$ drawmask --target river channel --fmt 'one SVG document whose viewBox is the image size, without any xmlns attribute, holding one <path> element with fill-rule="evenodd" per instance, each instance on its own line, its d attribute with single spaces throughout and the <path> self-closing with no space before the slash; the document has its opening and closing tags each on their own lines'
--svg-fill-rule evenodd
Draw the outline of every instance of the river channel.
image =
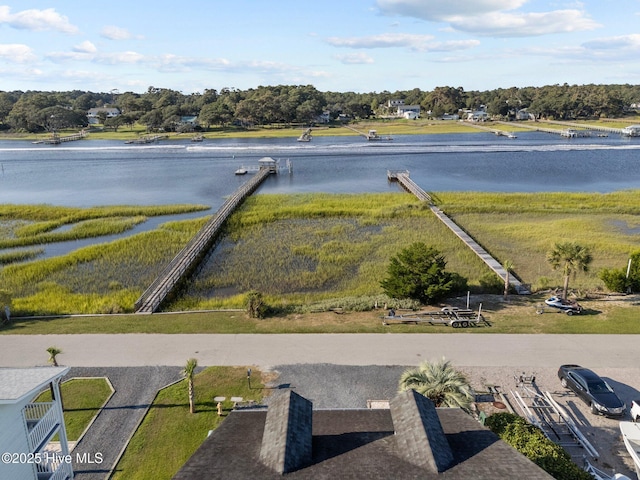
<svg viewBox="0 0 640 480">
<path fill-rule="evenodd" d="M 294 172 L 271 177 L 259 188 L 258 193 L 288 193 L 311 192 L 350 193 L 397 191 L 398 185 L 387 183 L 386 170 L 391 169 L 409 169 L 412 179 L 427 191 L 484 191 L 507 192 L 566 191 L 607 192 L 640 187 L 640 138 L 609 137 L 567 138 L 540 132 L 520 132 L 515 139 L 479 132 L 450 134 L 397 136 L 391 141 L 368 142 L 360 137 L 316 137 L 309 143 L 296 142 L 296 138 L 260 139 L 208 139 L 201 143 L 168 140 L 148 145 L 126 145 L 121 141 L 85 140 L 57 145 L 35 145 L 25 141 L 0 141 L 0 203 L 31 204 L 41 203 L 80 207 L 129 204 L 150 205 L 184 203 L 206 204 L 215 210 L 247 177 L 233 174 L 240 165 L 251 166 L 264 156 L 291 161 Z M 47 256 L 60 254 L 67 250 L 58 246 L 47 247 Z M 140 225 L 134 232 L 156 227 L 158 220 Z M 108 240 L 91 238 L 88 243 Z M 160 220 L 165 221 L 180 218 L 172 216 Z"/>
</svg>

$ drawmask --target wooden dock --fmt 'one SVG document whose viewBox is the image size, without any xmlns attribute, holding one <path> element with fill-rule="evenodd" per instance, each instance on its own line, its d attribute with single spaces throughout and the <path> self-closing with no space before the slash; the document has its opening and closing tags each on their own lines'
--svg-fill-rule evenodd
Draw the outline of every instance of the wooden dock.
<svg viewBox="0 0 640 480">
<path fill-rule="evenodd" d="M 420 200 L 428 202 L 432 212 L 459 238 L 493 271 L 501 278 L 504 283 L 507 276 L 507 272 L 501 264 L 496 260 L 468 234 L 434 204 L 430 195 L 417 185 L 409 176 L 409 171 L 395 171 L 389 170 L 386 175 L 390 181 L 397 181 L 404 189 L 413 194 Z M 515 289 L 518 294 L 530 294 L 530 290 L 511 274 L 509 274 L 509 283 Z"/>
<path fill-rule="evenodd" d="M 498 136 L 504 136 L 508 138 L 515 139 L 517 136 L 510 132 L 481 125 L 472 122 L 466 121 L 464 125 L 474 128 L 492 133 Z"/>
<path fill-rule="evenodd" d="M 255 191 L 262 182 L 272 173 L 276 173 L 278 169 L 263 166 L 255 175 L 235 191 L 212 217 L 181 251 L 177 254 L 139 298 L 135 303 L 135 312 L 149 314 L 154 313 L 169 294 L 183 278 L 191 272 L 205 255 L 214 242 L 226 220 L 244 200 L 248 196 Z"/>
<path fill-rule="evenodd" d="M 54 145 L 58 145 L 58 144 L 67 142 L 80 140 L 85 138 L 87 134 L 85 130 L 83 130 L 76 134 L 65 136 L 60 136 L 54 132 L 49 139 L 43 140 L 42 143 Z"/>
</svg>

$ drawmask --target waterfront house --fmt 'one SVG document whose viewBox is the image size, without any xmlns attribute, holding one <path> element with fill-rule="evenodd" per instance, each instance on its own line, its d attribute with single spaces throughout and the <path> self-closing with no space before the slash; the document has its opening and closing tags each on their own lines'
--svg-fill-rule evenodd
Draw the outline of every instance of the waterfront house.
<svg viewBox="0 0 640 480">
<path fill-rule="evenodd" d="M 106 114 L 106 118 L 113 118 L 118 116 L 121 114 L 120 110 L 116 107 L 99 107 L 95 108 L 90 108 L 87 112 L 88 123 L 91 125 L 100 124 L 99 116 L 100 118 L 100 112 L 104 112 Z"/>
<path fill-rule="evenodd" d="M 4 453 L 0 466 L 0 479 L 43 480 L 71 480 L 73 476 L 67 441 L 60 390 L 60 380 L 68 371 L 70 367 L 38 367 L 34 368 L 0 368 L 0 452 Z M 57 433 L 60 441 L 60 451 L 53 452 L 47 449 L 47 444 Z M 50 390 L 53 400 L 49 402 L 34 402 L 35 398 L 46 389 Z"/>
</svg>

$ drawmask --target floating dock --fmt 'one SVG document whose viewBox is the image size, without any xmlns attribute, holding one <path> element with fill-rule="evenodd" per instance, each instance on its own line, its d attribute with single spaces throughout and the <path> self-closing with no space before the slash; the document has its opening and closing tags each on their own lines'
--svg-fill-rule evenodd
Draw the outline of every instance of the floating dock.
<svg viewBox="0 0 640 480">
<path fill-rule="evenodd" d="M 502 265 L 496 260 L 469 235 L 433 203 L 431 196 L 416 184 L 409 176 L 409 171 L 405 170 L 399 171 L 388 170 L 387 175 L 389 181 L 397 181 L 404 189 L 413 194 L 420 200 L 428 203 L 432 212 L 457 236 L 493 271 L 504 281 L 509 275 L 509 284 L 515 289 L 518 294 L 530 294 L 529 289 L 516 278 L 512 274 L 508 274 Z"/>
<path fill-rule="evenodd" d="M 235 191 L 212 217 L 181 251 L 177 254 L 139 298 L 135 303 L 135 312 L 150 314 L 155 312 L 170 293 L 198 264 L 213 244 L 225 222 L 246 197 L 253 193 L 268 176 L 278 172 L 277 162 L 270 158 L 260 159 L 260 167 L 256 174 Z"/>
</svg>

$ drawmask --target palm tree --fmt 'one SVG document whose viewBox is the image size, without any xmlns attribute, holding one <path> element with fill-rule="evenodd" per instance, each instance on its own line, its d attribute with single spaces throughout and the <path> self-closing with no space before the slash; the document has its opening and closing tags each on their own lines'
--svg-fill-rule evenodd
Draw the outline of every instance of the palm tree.
<svg viewBox="0 0 640 480">
<path fill-rule="evenodd" d="M 50 347 L 45 350 L 49 353 L 49 363 L 56 367 L 58 366 L 57 360 L 56 356 L 64 352 L 62 350 L 54 346 Z"/>
<path fill-rule="evenodd" d="M 188 383 L 188 392 L 190 409 L 190 413 L 195 413 L 194 394 L 194 374 L 197 367 L 197 359 L 192 358 L 187 361 L 183 371 L 184 376 Z"/>
<path fill-rule="evenodd" d="M 474 393 L 465 375 L 453 367 L 450 362 L 443 358 L 440 362 L 432 363 L 426 361 L 416 368 L 405 370 L 400 377 L 399 386 L 400 392 L 412 389 L 430 399 L 436 407 L 444 406 L 449 407 L 457 407 L 469 411 L 474 400 Z"/>
<path fill-rule="evenodd" d="M 566 300 L 568 292 L 569 277 L 575 276 L 578 271 L 587 272 L 592 259 L 590 251 L 588 248 L 573 242 L 563 242 L 561 243 L 556 243 L 554 249 L 547 253 L 547 260 L 551 265 L 554 270 L 561 269 L 564 277 L 563 293 L 562 297 Z"/>
<path fill-rule="evenodd" d="M 503 267 L 506 272 L 504 288 L 504 299 L 506 300 L 508 296 L 510 283 L 510 274 L 514 267 L 513 261 L 509 260 L 505 260 L 503 264 Z"/>
</svg>

